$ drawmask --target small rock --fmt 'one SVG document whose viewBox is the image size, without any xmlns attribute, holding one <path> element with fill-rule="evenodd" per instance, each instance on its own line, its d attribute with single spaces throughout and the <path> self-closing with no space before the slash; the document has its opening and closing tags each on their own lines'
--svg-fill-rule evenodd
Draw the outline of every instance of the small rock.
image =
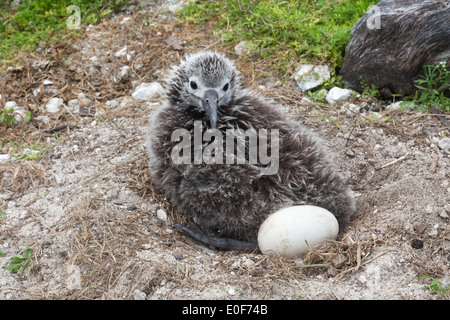
<svg viewBox="0 0 450 320">
<path fill-rule="evenodd" d="M 129 74 L 129 71 L 130 67 L 128 66 L 123 66 L 119 69 L 118 73 L 118 77 L 117 82 L 123 81 L 122 80 L 127 78 Z"/>
<path fill-rule="evenodd" d="M 78 97 L 78 99 L 80 103 L 80 111 L 79 113 L 84 116 L 92 116 L 96 113 L 96 109 L 91 99 L 85 97 L 84 94 L 79 94 Z"/>
<path fill-rule="evenodd" d="M 450 151 L 450 138 L 445 138 L 443 139 L 438 141 L 438 146 L 441 150 Z"/>
<path fill-rule="evenodd" d="M 450 203 L 448 203 L 444 205 L 444 209 L 448 215 L 449 213 L 450 215 Z"/>
<path fill-rule="evenodd" d="M 348 107 L 347 105 L 346 110 L 344 107 L 345 115 L 348 117 L 353 117 L 357 115 L 357 114 L 361 112 L 360 107 L 354 104 L 348 104 Z"/>
<path fill-rule="evenodd" d="M 127 46 L 125 46 L 114 54 L 115 57 L 118 58 L 125 55 L 127 51 Z"/>
<path fill-rule="evenodd" d="M 356 155 L 355 154 L 353 150 L 347 150 L 345 154 L 347 154 L 345 155 L 352 159 L 355 158 Z"/>
<path fill-rule="evenodd" d="M 304 64 L 300 68 L 294 76 L 294 78 L 297 83 L 297 85 L 300 89 L 303 92 L 317 87 L 330 78 L 330 74 L 329 70 L 327 66 L 319 66 L 308 64 Z"/>
<path fill-rule="evenodd" d="M 49 80 L 44 80 L 43 83 L 44 86 L 51 86 L 55 84 L 51 81 Z"/>
<path fill-rule="evenodd" d="M 236 294 L 236 292 L 234 288 L 232 288 L 228 290 L 228 294 L 231 296 L 237 295 Z"/>
<path fill-rule="evenodd" d="M 50 99 L 47 103 L 45 107 L 47 111 L 48 112 L 53 113 L 57 113 L 61 111 L 61 108 L 63 104 L 63 99 L 54 97 L 56 98 L 54 98 Z"/>
<path fill-rule="evenodd" d="M 64 180 L 62 175 L 54 174 L 53 174 L 55 181 L 58 185 L 60 185 L 64 183 Z"/>
<path fill-rule="evenodd" d="M 156 213 L 158 219 L 162 220 L 163 221 L 167 221 L 167 215 L 165 211 L 161 209 L 158 209 Z"/>
<path fill-rule="evenodd" d="M 398 110 L 400 106 L 400 104 L 404 101 L 399 101 L 395 103 L 393 103 L 391 104 L 386 106 L 386 110 Z"/>
<path fill-rule="evenodd" d="M 79 103 L 80 107 L 87 108 L 91 107 L 93 103 L 94 102 L 90 99 L 86 98 L 83 98 L 79 100 Z"/>
<path fill-rule="evenodd" d="M 88 59 L 93 62 L 97 62 L 98 61 L 98 57 L 97 56 L 93 56 L 90 58 Z"/>
<path fill-rule="evenodd" d="M 45 240 L 43 244 L 44 249 L 45 248 L 49 248 L 48 247 L 53 244 L 53 240 L 51 239 L 47 239 L 49 240 Z"/>
<path fill-rule="evenodd" d="M 383 146 L 379 144 L 376 144 L 374 147 L 374 151 L 379 151 L 383 149 Z"/>
<path fill-rule="evenodd" d="M 235 54 L 239 56 L 245 55 L 250 53 L 251 51 L 251 45 L 249 42 L 245 41 L 240 41 L 234 48 Z"/>
<path fill-rule="evenodd" d="M 77 99 L 70 99 L 67 104 L 70 111 L 74 113 L 79 113 L 80 109 L 80 101 Z"/>
<path fill-rule="evenodd" d="M 177 260 L 182 260 L 183 256 L 181 254 L 174 252 L 173 254 L 172 252 L 172 256 Z"/>
<path fill-rule="evenodd" d="M 39 99 L 41 96 L 41 89 L 39 88 L 34 88 L 32 92 L 35 97 Z"/>
<path fill-rule="evenodd" d="M 359 107 L 356 105 L 351 103 L 347 106 L 349 107 L 347 108 L 355 113 L 359 112 Z"/>
<path fill-rule="evenodd" d="M 360 275 L 358 278 L 359 281 L 363 284 L 365 284 L 367 281 L 366 277 L 364 275 Z"/>
<path fill-rule="evenodd" d="M 188 2 L 183 0 L 179 1 L 178 0 L 174 1 L 173 0 L 171 1 L 167 1 L 168 3 L 167 9 L 171 12 L 174 13 L 178 10 L 182 8 L 184 6 L 188 4 Z"/>
<path fill-rule="evenodd" d="M 410 102 L 404 103 L 403 105 L 404 101 L 400 101 L 393 103 L 386 106 L 386 110 L 399 110 L 404 108 L 408 110 L 412 110 L 417 107 L 416 106 L 414 103 Z"/>
<path fill-rule="evenodd" d="M 314 103 L 309 99 L 305 97 L 303 97 L 300 102 L 302 104 L 308 106 L 314 106 Z"/>
<path fill-rule="evenodd" d="M 442 210 L 439 215 L 441 217 L 445 219 L 448 219 L 449 217 L 449 216 L 446 211 L 447 210 Z"/>
<path fill-rule="evenodd" d="M 177 37 L 173 36 L 166 37 L 163 41 L 166 45 L 172 48 L 172 49 L 180 51 L 184 49 L 183 45 L 183 41 Z"/>
<path fill-rule="evenodd" d="M 381 110 L 380 107 L 379 107 L 375 105 L 371 107 L 370 110 L 374 112 L 379 112 Z"/>
<path fill-rule="evenodd" d="M 31 68 L 38 69 L 42 69 L 46 67 L 50 62 L 51 61 L 41 60 L 43 61 L 38 60 L 34 60 L 36 61 L 33 61 L 31 65 L 33 67 Z"/>
<path fill-rule="evenodd" d="M 58 93 L 58 89 L 56 88 L 47 86 L 44 90 L 44 93 L 48 96 L 53 96 L 57 94 Z"/>
<path fill-rule="evenodd" d="M 45 124 L 48 124 L 50 122 L 50 118 L 49 117 L 44 115 L 41 115 L 37 117 L 34 119 Z"/>
<path fill-rule="evenodd" d="M 4 191 L 6 192 L 0 193 L 0 199 L 6 201 L 12 200 L 14 193 L 9 191 Z M 1 160 L 0 162 L 1 164 Z"/>
<path fill-rule="evenodd" d="M 112 189 L 108 191 L 106 195 L 106 199 L 109 201 L 110 201 L 115 198 L 117 198 L 118 194 L 118 191 L 114 189 Z"/>
<path fill-rule="evenodd" d="M 367 111 L 371 110 L 369 109 L 371 108 L 367 105 L 364 105 L 360 110 L 361 113 Z"/>
<path fill-rule="evenodd" d="M 419 223 L 415 223 L 413 227 L 415 232 L 419 233 L 420 234 L 421 234 L 426 230 L 427 226 L 426 224 L 422 222 L 417 222 Z"/>
<path fill-rule="evenodd" d="M 114 100 L 108 100 L 105 104 L 106 107 L 109 108 L 115 108 L 119 105 L 118 101 Z"/>
<path fill-rule="evenodd" d="M 250 259 L 246 258 L 243 263 L 244 266 L 248 268 L 252 268 L 254 266 L 255 262 Z"/>
<path fill-rule="evenodd" d="M 383 117 L 382 116 L 380 113 L 376 112 L 372 112 L 372 118 L 375 120 L 377 120 Z"/>
<path fill-rule="evenodd" d="M 432 214 L 434 211 L 434 207 L 431 205 L 427 205 L 426 210 L 425 210 L 427 214 Z"/>
<path fill-rule="evenodd" d="M 137 289 L 134 292 L 134 296 L 133 294 L 134 300 L 145 300 L 147 296 L 145 293 Z"/>
<path fill-rule="evenodd" d="M 408 150 L 405 144 L 400 142 L 393 148 L 392 153 L 392 154 L 394 158 L 399 158 L 407 154 Z"/>
<path fill-rule="evenodd" d="M 137 206 L 134 204 L 132 204 L 126 207 L 127 211 L 133 211 L 137 209 Z"/>
<path fill-rule="evenodd" d="M 11 155 L 9 154 L 0 154 L 0 163 L 3 163 L 10 159 L 11 159 Z"/>
<path fill-rule="evenodd" d="M 118 23 L 122 25 L 125 24 L 129 24 L 131 20 L 131 17 L 125 17 Z"/>
<path fill-rule="evenodd" d="M 24 110 L 19 107 L 17 107 L 14 111 L 14 115 L 17 122 L 22 124 L 27 115 L 26 114 L 25 110 Z"/>
<path fill-rule="evenodd" d="M 428 233 L 428 236 L 434 237 L 438 235 L 438 230 L 439 226 L 437 223 L 436 226 L 435 224 Z"/>
<path fill-rule="evenodd" d="M 355 91 L 348 89 L 342 89 L 337 87 L 333 87 L 328 93 L 326 97 L 326 101 L 330 104 L 335 104 L 341 101 L 349 99 L 353 92 Z"/>
<path fill-rule="evenodd" d="M 15 101 L 9 101 L 5 103 L 4 109 L 13 109 L 17 108 L 17 105 Z"/>
<path fill-rule="evenodd" d="M 160 84 L 156 82 L 151 82 L 153 83 L 143 83 L 136 88 L 132 95 L 133 98 L 137 100 L 144 101 L 160 96 L 163 92 L 163 88 Z"/>
</svg>

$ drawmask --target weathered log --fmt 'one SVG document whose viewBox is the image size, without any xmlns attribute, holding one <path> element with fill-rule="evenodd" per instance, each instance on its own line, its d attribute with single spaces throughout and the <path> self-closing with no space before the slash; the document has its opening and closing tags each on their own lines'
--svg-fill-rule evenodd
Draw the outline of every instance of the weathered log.
<svg viewBox="0 0 450 320">
<path fill-rule="evenodd" d="M 344 63 L 340 72 L 345 84 L 357 91 L 362 92 L 365 85 L 375 85 L 386 99 L 394 94 L 411 95 L 417 90 L 413 82 L 423 74 L 423 65 L 433 65 L 450 56 L 450 0 L 382 0 L 362 17 L 353 28 L 351 38 L 346 48 Z M 450 57 L 447 62 L 447 67 L 450 67 Z M 448 89 L 445 94 L 449 94 Z"/>
</svg>

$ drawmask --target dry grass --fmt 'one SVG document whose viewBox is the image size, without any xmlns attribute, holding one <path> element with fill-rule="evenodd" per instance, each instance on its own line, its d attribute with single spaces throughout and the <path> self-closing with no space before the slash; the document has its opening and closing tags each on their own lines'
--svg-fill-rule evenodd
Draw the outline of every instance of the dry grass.
<svg viewBox="0 0 450 320">
<path fill-rule="evenodd" d="M 153 185 L 148 176 L 148 166 L 143 152 L 137 152 L 134 158 L 103 169 L 72 191 L 68 198 L 77 196 L 80 200 L 77 206 L 69 208 L 66 215 L 58 224 L 48 225 L 35 214 L 35 220 L 61 241 L 66 249 L 68 264 L 80 266 L 83 281 L 82 290 L 71 291 L 66 289 L 64 294 L 42 293 L 20 288 L 34 298 L 80 299 L 132 298 L 135 289 L 140 288 L 148 296 L 152 295 L 162 282 L 188 286 L 193 283 L 192 276 L 195 272 L 191 264 L 200 248 L 196 243 L 176 233 L 167 233 L 168 224 L 175 222 L 185 224 L 187 219 L 175 210 Z M 80 39 L 75 45 L 81 46 L 84 41 L 98 41 L 97 51 L 81 52 L 62 43 L 44 48 L 30 56 L 22 57 L 20 61 L 22 66 L 9 73 L 0 83 L 1 107 L 7 97 L 32 112 L 34 119 L 44 113 L 44 103 L 55 95 L 67 101 L 81 92 L 94 101 L 95 109 L 103 113 L 103 119 L 112 120 L 121 117 L 137 118 L 136 126 L 144 126 L 146 111 L 137 105 L 128 105 L 107 111 L 103 103 L 129 95 L 132 87 L 130 77 L 117 82 L 117 72 L 126 62 L 126 56 L 116 60 L 104 53 L 113 53 L 126 45 L 135 53 L 130 66 L 131 78 L 140 82 L 161 81 L 158 70 L 166 70 L 185 53 L 206 49 L 219 50 L 232 56 L 247 81 L 256 87 L 262 79 L 258 75 L 262 73 L 276 75 L 274 70 L 266 70 L 264 60 L 235 57 L 230 48 L 225 48 L 208 25 L 182 25 L 172 20 L 158 20 L 157 13 L 150 17 L 137 11 L 131 24 L 120 25 L 113 21 L 105 21 L 89 30 L 85 39 Z M 271 281 L 275 279 L 295 287 L 301 287 L 299 281 L 322 273 L 339 280 L 358 270 L 386 253 L 392 241 L 392 235 L 380 235 L 375 232 L 365 233 L 350 229 L 339 239 L 310 250 L 303 260 L 303 264 L 276 256 L 264 256 L 252 253 L 237 255 L 233 252 L 220 252 L 206 263 L 216 263 L 215 271 L 227 274 L 231 271 L 243 279 L 238 284 L 249 291 L 265 286 L 269 288 L 268 295 L 272 292 Z M 96 183 L 105 179 L 121 179 L 123 187 L 135 190 L 142 199 L 151 199 L 157 208 L 167 211 L 170 220 L 165 223 L 155 220 L 151 212 L 139 209 L 132 212 L 117 209 L 89 189 Z M 24 161 L 0 165 L 0 185 L 4 187 L 6 180 L 16 199 L 24 194 L 32 184 L 49 185 L 45 165 L 50 153 L 44 153 L 39 161 Z M 51 116 L 48 125 L 34 120 L 23 128 L 22 139 L 26 139 L 25 144 L 46 141 L 45 131 L 66 124 L 90 124 L 95 114 L 85 115 L 63 112 Z M 446 256 L 445 241 L 450 240 L 448 235 L 441 239 L 427 239 L 437 248 L 431 257 L 421 256 L 408 247 L 419 275 L 441 276 L 445 274 Z M 405 130 L 404 122 L 430 121 L 433 116 L 413 116 L 392 112 L 389 125 L 361 118 L 355 127 L 363 131 L 367 125 L 379 127 L 406 140 L 410 138 Z M 310 107 L 301 106 L 302 93 L 284 87 L 268 89 L 263 93 L 301 115 L 309 116 Z M 155 243 L 168 252 L 182 252 L 185 258 L 168 263 L 137 257 L 143 246 Z M 31 92 L 36 88 L 45 89 L 42 84 L 43 79 L 52 80 L 59 91 L 36 98 Z M 174 50 L 162 41 L 172 35 L 183 41 L 184 51 Z M 137 148 L 143 142 L 132 137 L 121 144 L 123 152 Z M 383 179 L 389 170 L 367 178 L 360 190 Z M 115 288 L 122 282 L 130 283 L 125 294 L 119 298 L 113 294 Z M 200 290 L 217 281 L 216 277 L 195 282 Z M 361 216 L 373 210 L 373 204 L 369 202 L 361 206 Z M 99 56 L 98 68 L 86 61 L 86 57 Z M 42 252 L 34 250 L 37 270 Z M 10 131 L 4 141 L 11 141 L 17 138 Z M 67 142 L 65 132 L 60 132 L 61 143 Z M 253 264 L 236 263 L 244 258 L 251 260 Z M 0 237 L 5 240 L 15 230 L 10 230 Z M 315 106 L 326 114 L 328 107 Z M 0 199 L 0 208 L 6 206 L 7 201 Z M 92 36 L 101 33 L 101 39 Z M 35 62 L 49 61 L 39 65 Z M 288 67 L 294 70 L 295 63 Z"/>
</svg>

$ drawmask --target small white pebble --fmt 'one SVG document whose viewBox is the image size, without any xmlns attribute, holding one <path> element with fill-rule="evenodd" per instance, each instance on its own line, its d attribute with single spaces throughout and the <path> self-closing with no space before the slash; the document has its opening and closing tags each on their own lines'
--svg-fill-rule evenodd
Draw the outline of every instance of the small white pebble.
<svg viewBox="0 0 450 320">
<path fill-rule="evenodd" d="M 163 221 L 167 221 L 167 215 L 165 211 L 161 209 L 158 209 L 156 215 L 157 213 L 157 218 Z"/>
<path fill-rule="evenodd" d="M 233 296 L 237 293 L 236 292 L 234 288 L 232 288 L 228 290 L 228 294 L 231 296 Z"/>
</svg>

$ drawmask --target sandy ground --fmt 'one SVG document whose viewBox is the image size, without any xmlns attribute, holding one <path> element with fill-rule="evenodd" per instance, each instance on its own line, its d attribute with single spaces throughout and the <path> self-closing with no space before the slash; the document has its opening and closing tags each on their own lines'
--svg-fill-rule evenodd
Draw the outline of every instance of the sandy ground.
<svg viewBox="0 0 450 320">
<path fill-rule="evenodd" d="M 70 45 L 45 46 L 22 64 L 22 69 L 9 70 L 0 81 L 1 91 L 6 101 L 13 100 L 33 113 L 33 120 L 23 127 L 22 133 L 7 132 L 0 154 L 25 153 L 25 147 L 15 149 L 8 141 L 19 141 L 22 146 L 40 145 L 43 151 L 37 160 L 12 159 L 0 163 L 0 207 L 4 213 L 0 219 L 0 278 L 0 299 L 326 299 L 449 299 L 442 294 L 430 292 L 431 277 L 448 286 L 450 258 L 450 167 L 449 152 L 438 148 L 438 141 L 448 135 L 449 128 L 436 116 L 393 110 L 381 110 L 382 119 L 374 120 L 371 111 L 362 113 L 349 111 L 347 102 L 337 108 L 324 105 L 303 105 L 299 103 L 302 94 L 293 90 L 292 81 L 281 88 L 272 87 L 265 78 L 256 79 L 248 69 L 259 71 L 262 67 L 224 49 L 212 31 L 173 23 L 170 14 L 149 2 L 142 12 L 131 11 L 87 30 L 84 38 Z M 253 253 L 227 252 L 213 250 L 179 234 L 171 225 L 183 219 L 150 183 L 144 144 L 149 117 L 161 102 L 161 98 L 141 102 L 130 98 L 134 87 L 142 82 L 161 81 L 170 65 L 175 64 L 184 53 L 206 48 L 224 51 L 234 59 L 248 81 L 260 94 L 275 99 L 293 117 L 319 133 L 333 151 L 337 163 L 348 178 L 357 196 L 358 212 L 348 229 L 335 241 L 313 250 L 303 259 L 290 260 Z M 66 105 L 81 92 L 93 102 L 92 112 L 85 109 L 78 113 L 65 107 L 57 114 L 47 113 L 43 105 L 52 96 L 62 97 Z M 23 274 L 15 274 L 6 269 L 14 255 L 26 248 L 31 248 L 32 254 Z M 183 50 L 178 52 L 162 41 L 171 35 L 181 39 Z M 361 107 L 371 103 L 370 99 L 357 98 L 349 102 Z M 44 131 L 66 124 L 76 126 L 51 134 Z M 128 75 L 118 79 L 119 69 L 125 65 L 130 67 Z M 33 96 L 32 92 L 37 86 L 48 92 L 40 97 Z M 44 79 L 52 80 L 55 92 L 42 85 Z M 130 56 L 114 56 L 125 45 Z M 120 23 L 124 17 L 131 17 L 128 23 Z M 41 61 L 57 61 L 48 65 Z"/>
</svg>

